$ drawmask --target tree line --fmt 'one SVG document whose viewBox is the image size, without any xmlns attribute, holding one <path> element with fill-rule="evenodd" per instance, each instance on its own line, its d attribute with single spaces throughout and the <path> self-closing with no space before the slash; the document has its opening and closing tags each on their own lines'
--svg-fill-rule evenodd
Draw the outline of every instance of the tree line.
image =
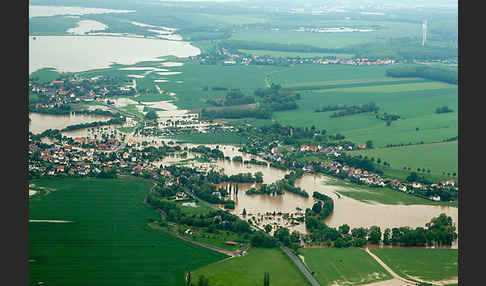
<svg viewBox="0 0 486 286">
<path fill-rule="evenodd" d="M 374 112 L 378 112 L 379 108 L 374 102 L 370 102 L 370 103 L 359 106 L 354 105 L 349 107 L 345 106 L 342 110 L 338 112 L 334 112 L 330 117 L 332 118 L 339 117 L 348 116 L 361 113 Z"/>
<path fill-rule="evenodd" d="M 445 214 L 441 214 L 433 219 L 423 227 L 412 228 L 410 227 L 400 227 L 386 228 L 383 232 L 379 226 L 372 226 L 368 228 L 361 227 L 352 229 L 346 224 L 342 225 L 337 228 L 327 226 L 322 220 L 318 220 L 313 217 L 306 219 L 306 226 L 310 234 L 304 238 L 308 243 L 317 244 L 323 244 L 329 247 L 343 248 L 346 247 L 362 247 L 368 244 L 379 244 L 401 246 L 450 246 L 457 238 L 456 228 L 452 221 L 452 218 Z M 314 212 L 308 209 L 309 214 Z"/>
<path fill-rule="evenodd" d="M 240 105 L 251 104 L 255 102 L 255 100 L 253 97 L 243 94 L 240 89 L 232 89 L 222 98 L 211 98 L 207 100 L 207 102 L 213 105 L 218 106 L 231 106 Z"/>
<path fill-rule="evenodd" d="M 444 107 L 440 107 L 436 108 L 435 113 L 439 114 L 442 113 L 449 113 L 454 111 L 447 106 L 442 106 Z"/>
<path fill-rule="evenodd" d="M 126 122 L 126 118 L 124 117 L 117 117 L 111 119 L 107 121 L 99 121 L 88 123 L 84 123 L 72 125 L 66 127 L 61 130 L 62 131 L 70 131 L 87 128 L 103 126 L 107 125 L 122 124 Z"/>
<path fill-rule="evenodd" d="M 386 75 L 392 77 L 417 77 L 444 82 L 452 84 L 458 84 L 458 72 L 456 71 L 449 70 L 424 66 L 400 66 L 392 68 L 386 70 Z"/>
</svg>

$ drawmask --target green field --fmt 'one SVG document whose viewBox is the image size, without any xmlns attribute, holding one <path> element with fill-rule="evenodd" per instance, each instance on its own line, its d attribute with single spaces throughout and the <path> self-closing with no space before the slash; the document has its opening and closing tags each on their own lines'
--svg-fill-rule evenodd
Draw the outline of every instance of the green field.
<svg viewBox="0 0 486 286">
<path fill-rule="evenodd" d="M 148 226 L 149 219 L 161 219 L 159 214 L 141 203 L 153 184 L 138 179 L 47 178 L 39 180 L 33 180 L 28 183 L 50 188 L 52 192 L 34 195 L 29 201 L 29 219 L 44 220 L 67 220 L 73 223 L 30 223 L 29 228 L 30 245 L 29 249 L 30 285 L 36 285 L 41 282 L 48 285 L 185 285 L 184 278 L 185 273 L 222 259 L 227 256 L 181 240 Z"/>
<path fill-rule="evenodd" d="M 430 169 L 432 174 L 453 173 L 458 173 L 458 141 L 453 142 L 439 143 L 432 144 L 414 145 L 401 147 L 383 148 L 379 148 L 355 151 L 348 152 L 348 154 L 353 156 L 360 155 L 376 159 L 380 158 L 383 163 L 385 161 L 390 163 L 392 168 L 403 170 L 404 167 L 408 167 L 417 172 L 417 168 L 424 169 L 422 168 Z"/>
<path fill-rule="evenodd" d="M 227 124 L 229 125 L 236 126 L 242 126 L 251 125 L 257 127 L 267 126 L 272 124 L 274 123 L 272 120 L 268 119 L 261 119 L 251 118 L 248 118 L 244 119 L 240 119 L 228 120 Z"/>
<path fill-rule="evenodd" d="M 246 286 L 263 285 L 264 273 L 269 271 L 270 281 L 270 285 L 282 286 L 309 285 L 309 284 L 303 275 L 288 257 L 279 249 L 250 248 L 247 255 L 217 262 L 203 267 L 195 271 L 191 272 L 192 281 L 197 281 L 198 277 L 203 275 L 209 278 L 209 285 L 214 286 L 225 286 L 229 285 L 236 286 Z"/>
<path fill-rule="evenodd" d="M 259 15 L 230 15 L 210 14 L 200 13 L 190 14 L 191 20 L 200 21 L 204 23 L 210 23 L 218 25 L 222 25 L 226 24 L 237 25 L 257 23 L 265 23 L 267 20 Z"/>
<path fill-rule="evenodd" d="M 181 74 L 166 76 L 169 80 L 169 82 L 158 83 L 159 87 L 168 92 L 175 92 L 177 99 L 173 102 L 181 109 L 194 109 L 213 106 L 206 102 L 206 100 L 213 97 L 220 97 L 226 94 L 228 91 L 213 91 L 211 87 L 240 88 L 245 95 L 253 95 L 255 89 L 265 87 L 264 79 L 266 74 L 271 72 L 285 69 L 285 67 L 272 66 L 242 65 L 227 66 L 221 65 L 207 65 L 195 63 L 186 63 L 181 67 L 171 67 L 170 71 L 181 71 Z M 208 91 L 203 91 L 203 87 L 208 87 Z M 183 81 L 179 84 L 177 81 Z"/>
<path fill-rule="evenodd" d="M 337 65 L 326 66 L 314 65 L 299 65 L 270 75 L 271 81 L 301 93 L 301 100 L 297 101 L 299 108 L 294 110 L 275 112 L 272 118 L 283 124 L 299 127 L 307 127 L 316 126 L 318 130 L 325 129 L 331 134 L 340 133 L 344 135 L 353 142 L 361 143 L 372 140 L 375 147 L 382 147 L 388 144 L 429 143 L 439 142 L 458 135 L 458 93 L 457 86 L 443 83 L 419 79 L 398 79 L 385 77 L 386 66 L 379 66 L 357 67 Z M 330 105 L 358 105 L 370 102 L 375 102 L 380 108 L 379 113 L 398 114 L 402 119 L 392 122 L 391 126 L 386 126 L 385 121 L 377 119 L 373 113 L 365 113 L 335 118 L 331 118 L 333 111 L 316 113 L 315 109 Z M 435 114 L 435 108 L 445 105 L 449 106 L 455 112 L 443 114 Z"/>
<path fill-rule="evenodd" d="M 354 80 L 368 80 L 372 79 L 374 80 L 387 78 L 385 72 L 390 66 L 361 66 L 359 67 L 347 65 L 326 65 L 304 64 L 300 64 L 274 73 L 270 75 L 271 82 L 282 84 L 284 88 L 286 85 L 295 84 L 303 85 L 310 82 L 322 82 L 326 83 L 335 81 L 338 82 Z"/>
<path fill-rule="evenodd" d="M 284 27 L 287 25 L 298 25 L 307 26 L 311 25 L 315 27 L 327 28 L 336 27 L 357 27 L 363 29 L 368 29 L 373 26 L 380 26 L 369 32 L 320 33 L 316 32 L 301 32 L 283 28 L 279 30 L 265 30 L 258 28 L 240 30 L 233 34 L 231 39 L 237 40 L 285 44 L 303 44 L 323 48 L 341 48 L 353 45 L 373 42 L 382 41 L 390 37 L 415 37 L 420 36 L 421 28 L 420 23 L 410 23 L 400 22 L 382 21 L 348 20 L 337 20 L 325 19 L 321 16 L 308 16 L 304 18 L 300 17 L 288 18 L 279 22 L 278 18 L 274 21 Z"/>
<path fill-rule="evenodd" d="M 29 19 L 29 35 L 31 36 L 44 35 L 42 36 L 63 35 L 71 35 L 67 31 L 68 29 L 76 27 L 78 22 L 83 19 L 77 18 L 73 18 L 65 16 L 52 16 L 50 17 L 35 17 Z"/>
<path fill-rule="evenodd" d="M 145 116 L 144 115 L 142 112 L 141 113 L 137 107 L 137 104 L 129 104 L 120 108 L 125 110 L 127 110 L 126 111 L 141 117 Z"/>
<path fill-rule="evenodd" d="M 362 185 L 358 186 L 338 179 L 334 179 L 326 184 L 343 187 L 336 191 L 337 193 L 363 202 L 396 205 L 430 205 L 453 206 L 457 207 L 457 201 L 451 202 L 437 202 L 401 192 L 386 187 L 382 188 L 376 188 Z"/>
<path fill-rule="evenodd" d="M 369 42 L 373 40 L 373 36 L 368 33 L 321 33 L 301 32 L 286 30 L 275 31 L 273 30 L 266 30 L 253 29 L 249 30 L 240 30 L 233 34 L 230 39 L 235 40 L 255 42 L 266 43 L 291 44 L 302 44 L 309 45 L 321 48 L 343 48 L 352 45 L 360 44 Z"/>
<path fill-rule="evenodd" d="M 394 271 L 399 275 L 405 278 L 410 279 L 417 277 L 422 280 L 429 281 L 456 280 L 458 276 L 458 249 L 441 249 L 419 248 L 380 248 L 370 250 L 376 255 Z"/>
<path fill-rule="evenodd" d="M 457 85 L 450 84 L 438 82 L 430 82 L 408 83 L 404 84 L 393 84 L 373 86 L 359 87 L 346 87 L 336 88 L 325 90 L 331 92 L 335 92 L 339 91 L 361 93 L 388 93 L 399 92 L 420 91 L 424 91 L 442 89 L 453 88 L 457 88 Z"/>
<path fill-rule="evenodd" d="M 119 130 L 121 132 L 125 133 L 130 134 L 134 131 L 136 127 L 119 127 L 115 129 Z"/>
<path fill-rule="evenodd" d="M 321 286 L 332 285 L 360 285 L 380 281 L 392 279 L 392 276 L 384 269 L 370 256 L 366 252 L 359 248 L 345 248 L 341 249 L 335 248 L 304 248 L 300 250 L 304 257 L 305 264 L 315 273 L 314 275 Z"/>
<path fill-rule="evenodd" d="M 285 67 L 273 66 L 261 66 L 253 65 L 245 66 L 237 65 L 233 66 L 215 65 L 207 65 L 196 63 L 190 63 L 180 59 L 172 59 L 170 61 L 181 62 L 185 65 L 178 67 L 165 67 L 160 65 L 160 63 L 151 62 L 141 63 L 129 66 L 113 65 L 109 68 L 89 71 L 80 74 L 85 77 L 90 77 L 98 75 L 125 77 L 130 74 L 141 75 L 147 71 L 138 71 L 118 70 L 124 67 L 156 67 L 166 69 L 170 72 L 181 72 L 180 74 L 166 75 L 160 75 L 155 72 L 151 72 L 145 75 L 145 78 L 136 78 L 137 90 L 141 95 L 136 100 L 147 102 L 170 100 L 174 99 L 167 94 L 173 92 L 177 95 L 173 103 L 181 109 L 195 109 L 212 106 L 205 101 L 213 97 L 220 97 L 226 94 L 227 91 L 212 90 L 211 87 L 239 88 L 247 95 L 253 95 L 255 89 L 265 87 L 265 75 L 276 71 L 285 70 Z M 155 86 L 157 84 L 165 93 L 159 94 Z M 169 82 L 153 82 L 158 79 L 165 79 Z M 208 91 L 203 91 L 203 87 L 208 87 Z"/>
<path fill-rule="evenodd" d="M 61 74 L 58 72 L 53 68 L 43 68 L 34 72 L 29 75 L 29 79 L 37 79 L 41 83 L 47 83 L 56 80 Z"/>
</svg>

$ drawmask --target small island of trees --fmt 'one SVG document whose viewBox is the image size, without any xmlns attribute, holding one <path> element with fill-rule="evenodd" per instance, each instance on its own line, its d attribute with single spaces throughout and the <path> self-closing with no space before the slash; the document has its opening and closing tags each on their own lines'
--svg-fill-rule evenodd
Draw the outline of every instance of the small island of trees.
<svg viewBox="0 0 486 286">
<path fill-rule="evenodd" d="M 444 107 L 440 107 L 436 108 L 435 113 L 439 114 L 442 113 L 449 113 L 454 111 L 447 106 L 442 106 Z"/>
</svg>

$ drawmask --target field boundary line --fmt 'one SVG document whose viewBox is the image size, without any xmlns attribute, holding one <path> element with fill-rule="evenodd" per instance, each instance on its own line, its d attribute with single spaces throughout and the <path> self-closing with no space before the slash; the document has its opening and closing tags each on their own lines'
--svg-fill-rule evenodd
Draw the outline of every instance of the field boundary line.
<svg viewBox="0 0 486 286">
<path fill-rule="evenodd" d="M 388 272 L 395 278 L 405 283 L 405 285 L 418 285 L 418 283 L 417 282 L 406 279 L 399 275 L 395 272 L 386 264 L 376 255 L 372 253 L 368 248 L 363 249 L 375 260 Z M 442 285 L 440 284 L 436 284 L 426 281 L 420 280 L 420 282 L 429 283 L 435 285 Z"/>
</svg>

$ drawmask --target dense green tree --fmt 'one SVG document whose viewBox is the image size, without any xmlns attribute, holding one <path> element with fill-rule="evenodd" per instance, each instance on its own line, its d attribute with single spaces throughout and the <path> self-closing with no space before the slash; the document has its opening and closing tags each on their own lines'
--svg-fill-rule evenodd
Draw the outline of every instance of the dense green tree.
<svg viewBox="0 0 486 286">
<path fill-rule="evenodd" d="M 318 214 L 319 213 L 321 212 L 322 208 L 322 203 L 319 201 L 315 203 L 312 208 L 313 211 Z"/>
<path fill-rule="evenodd" d="M 392 244 L 391 243 L 391 230 L 390 228 L 386 228 L 383 235 L 383 244 L 388 245 Z"/>
<path fill-rule="evenodd" d="M 373 148 L 373 144 L 372 140 L 368 140 L 367 142 L 366 140 L 366 148 L 371 149 Z"/>
<path fill-rule="evenodd" d="M 153 110 L 150 111 L 146 113 L 148 114 L 145 114 L 144 118 L 147 120 L 154 120 L 158 118 L 158 117 L 157 113 Z"/>
<path fill-rule="evenodd" d="M 382 237 L 382 233 L 380 227 L 376 226 L 371 226 L 369 230 L 368 241 L 372 244 L 379 244 L 379 241 L 380 243 Z"/>
<path fill-rule="evenodd" d="M 207 278 L 203 275 L 199 276 L 199 278 L 197 286 L 209 286 L 209 279 Z"/>
<path fill-rule="evenodd" d="M 339 230 L 341 233 L 341 234 L 345 235 L 349 233 L 350 229 L 349 225 L 345 224 L 344 224 L 340 226 L 339 225 Z"/>
</svg>

